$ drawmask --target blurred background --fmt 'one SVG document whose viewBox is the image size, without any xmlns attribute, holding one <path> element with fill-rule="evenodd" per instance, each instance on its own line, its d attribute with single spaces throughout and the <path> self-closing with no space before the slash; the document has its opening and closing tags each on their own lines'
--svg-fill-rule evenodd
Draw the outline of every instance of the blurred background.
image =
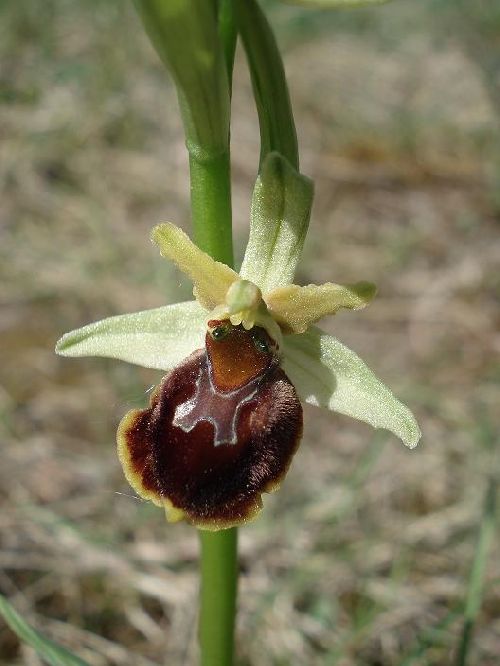
<svg viewBox="0 0 500 666">
<path fill-rule="evenodd" d="M 471 570 L 477 551 L 486 491 L 494 492 L 499 473 L 500 332 L 500 6 L 488 1 L 402 0 L 380 8 L 332 13 L 264 2 L 283 49 L 301 147 L 302 171 L 316 180 L 316 199 L 299 282 L 372 280 L 380 286 L 378 299 L 363 313 L 342 312 L 323 326 L 359 353 L 415 412 L 424 432 L 420 447 L 410 453 L 396 438 L 341 416 L 306 408 L 304 440 L 281 492 L 267 498 L 260 520 L 241 530 L 241 575 L 238 644 L 238 666 L 438 666 L 455 663 Z M 136 498 L 124 479 L 115 452 L 115 427 L 127 409 L 147 404 L 147 389 L 159 381 L 159 373 L 103 359 L 72 360 L 55 357 L 53 346 L 62 333 L 96 319 L 190 298 L 190 287 L 148 242 L 150 227 L 167 219 L 189 228 L 189 187 L 186 155 L 175 93 L 130 4 L 119 0 L 26 0 L 0 3 L 0 442 L 0 590 L 29 621 L 97 666 L 190 666 L 196 663 L 197 535 L 188 525 L 166 526 L 162 512 Z M 250 196 L 258 165 L 258 129 L 244 57 L 238 52 L 233 105 L 233 156 L 235 241 L 240 261 L 247 238 Z M 500 651 L 500 559 L 493 549 L 486 561 L 484 598 L 476 619 L 470 664 L 497 665 Z M 0 664 L 37 666 L 41 663 L 0 621 Z"/>
</svg>

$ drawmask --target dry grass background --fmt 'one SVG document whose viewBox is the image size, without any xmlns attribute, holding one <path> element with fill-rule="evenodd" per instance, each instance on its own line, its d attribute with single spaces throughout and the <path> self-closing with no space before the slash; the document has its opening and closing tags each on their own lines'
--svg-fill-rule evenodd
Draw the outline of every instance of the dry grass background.
<svg viewBox="0 0 500 666">
<path fill-rule="evenodd" d="M 362 314 L 342 313 L 325 326 L 362 356 L 416 412 L 424 433 L 421 447 L 410 453 L 394 438 L 337 415 L 306 409 L 305 438 L 281 493 L 267 498 L 261 519 L 241 531 L 241 577 L 237 659 L 240 666 L 419 666 L 453 664 L 464 618 L 462 613 L 488 479 L 498 480 L 500 279 L 498 127 L 488 79 L 444 14 L 438 18 L 431 3 L 404 2 L 365 13 L 326 15 L 272 6 L 271 13 L 283 44 L 301 145 L 303 171 L 315 179 L 317 191 L 310 234 L 299 278 L 303 282 L 374 280 L 381 290 L 376 302 Z M 159 380 L 158 373 L 106 360 L 58 359 L 51 350 L 61 333 L 103 316 L 152 307 L 189 296 L 189 287 L 147 242 L 150 226 L 165 219 L 189 225 L 186 157 L 174 93 L 127 2 L 25 1 L 3 5 L 0 12 L 0 304 L 0 438 L 0 589 L 27 619 L 95 665 L 195 665 L 198 537 L 188 526 L 166 526 L 160 511 L 136 499 L 124 480 L 114 450 L 114 430 L 124 411 L 147 402 L 146 389 Z M 250 193 L 257 165 L 258 133 L 242 54 L 236 69 L 233 142 L 235 231 L 239 257 L 246 242 Z M 500 659 L 500 557 L 494 552 L 487 563 L 485 593 L 475 630 L 470 664 L 492 666 Z M 0 623 L 0 664 L 38 666 L 40 660 Z"/>
</svg>

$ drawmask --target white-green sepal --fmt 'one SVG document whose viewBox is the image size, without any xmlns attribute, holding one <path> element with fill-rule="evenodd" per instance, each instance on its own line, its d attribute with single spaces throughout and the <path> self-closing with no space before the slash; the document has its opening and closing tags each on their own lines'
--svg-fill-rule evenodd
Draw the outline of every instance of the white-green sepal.
<svg viewBox="0 0 500 666">
<path fill-rule="evenodd" d="M 374 374 L 356 354 L 333 337 L 325 333 L 316 327 L 311 327 L 305 334 L 284 336 L 284 370 L 294 385 L 300 397 L 305 401 L 317 406 L 327 408 L 363 421 L 375 427 L 389 430 L 399 437 L 407 447 L 414 448 L 422 435 L 413 415 Z"/>
<path fill-rule="evenodd" d="M 286 286 L 292 282 L 300 258 L 308 227 L 313 197 L 313 185 L 310 179 L 300 174 L 281 154 L 274 152 L 268 154 L 258 175 L 253 194 L 251 210 L 251 219 L 249 239 L 239 276 L 256 284 L 264 294 L 278 287 Z"/>
<path fill-rule="evenodd" d="M 56 352 L 61 355 L 73 357 L 94 356 L 114 358 L 146 367 L 163 370 L 169 370 L 175 367 L 192 352 L 204 346 L 207 312 L 194 300 L 134 313 L 115 316 L 95 322 L 65 334 L 57 343 Z"/>
</svg>

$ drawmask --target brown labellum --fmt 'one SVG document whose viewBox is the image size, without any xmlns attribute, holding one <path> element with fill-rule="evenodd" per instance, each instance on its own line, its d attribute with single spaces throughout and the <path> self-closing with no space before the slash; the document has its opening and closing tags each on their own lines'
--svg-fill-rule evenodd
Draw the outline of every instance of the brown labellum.
<svg viewBox="0 0 500 666">
<path fill-rule="evenodd" d="M 210 321 L 204 349 L 196 351 L 165 377 L 153 395 L 149 409 L 131 411 L 123 418 L 118 430 L 118 451 L 127 479 L 141 496 L 165 507 L 169 520 L 185 519 L 196 526 L 207 529 L 221 529 L 241 524 L 253 518 L 262 508 L 261 493 L 275 491 L 284 476 L 299 443 L 302 431 L 302 408 L 293 386 L 279 365 L 276 346 L 264 329 L 255 326 L 250 332 L 224 321 Z"/>
</svg>

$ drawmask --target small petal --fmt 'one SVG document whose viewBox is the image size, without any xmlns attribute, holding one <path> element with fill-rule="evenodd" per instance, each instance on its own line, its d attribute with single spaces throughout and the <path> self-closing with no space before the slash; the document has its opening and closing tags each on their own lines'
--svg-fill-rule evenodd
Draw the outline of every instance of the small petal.
<svg viewBox="0 0 500 666">
<path fill-rule="evenodd" d="M 276 287 L 284 286 L 292 282 L 302 250 L 308 226 L 313 196 L 313 182 L 295 170 L 283 156 L 277 153 L 270 153 L 264 162 L 255 186 L 252 201 L 250 235 L 240 273 L 241 277 L 252 281 L 265 293 Z"/>
<path fill-rule="evenodd" d="M 331 283 L 304 286 L 290 285 L 276 289 L 265 295 L 265 301 L 270 312 L 286 333 L 304 333 L 310 325 L 327 315 L 334 315 L 340 308 L 355 309 L 364 308 L 373 298 L 376 292 L 376 287 L 372 284 L 365 281 L 350 285 L 339 285 Z"/>
<path fill-rule="evenodd" d="M 116 316 L 95 322 L 65 334 L 56 344 L 56 352 L 61 355 L 72 357 L 95 356 L 115 358 L 146 367 L 165 370 L 170 370 L 193 351 L 203 345 L 206 328 L 206 313 L 195 300 L 134 313 Z"/>
<path fill-rule="evenodd" d="M 366 422 L 376 428 L 388 429 L 401 438 L 406 446 L 413 449 L 417 444 L 421 435 L 418 425 L 409 409 L 395 398 L 391 391 L 377 379 L 373 373 L 356 354 L 333 337 L 313 326 L 306 334 L 292 335 L 284 337 L 285 355 L 284 370 L 294 384 L 299 395 L 305 401 L 317 406 L 330 409 Z"/>
<path fill-rule="evenodd" d="M 191 279 L 194 286 L 193 293 L 200 304 L 207 310 L 211 310 L 224 301 L 229 288 L 233 282 L 239 280 L 238 274 L 226 265 L 214 260 L 207 254 L 198 248 L 181 229 L 170 223 L 164 223 L 155 227 L 152 232 L 152 240 L 159 246 L 161 254 L 175 263 L 179 269 Z"/>
</svg>

